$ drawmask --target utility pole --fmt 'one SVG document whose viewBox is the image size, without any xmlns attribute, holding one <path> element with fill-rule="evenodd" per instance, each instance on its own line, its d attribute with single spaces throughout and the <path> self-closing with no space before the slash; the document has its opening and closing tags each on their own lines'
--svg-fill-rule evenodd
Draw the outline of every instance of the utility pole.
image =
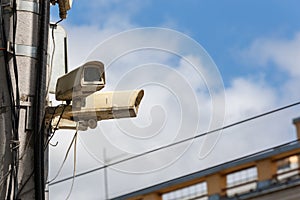
<svg viewBox="0 0 300 200">
<path fill-rule="evenodd" d="M 48 130 L 54 127 L 71 129 L 79 127 L 83 130 L 97 127 L 97 121 L 110 119 L 136 117 L 139 105 L 144 95 L 144 90 L 104 92 L 100 94 L 94 92 L 101 90 L 105 84 L 104 67 L 103 63 L 96 61 L 90 62 L 60 77 L 57 82 L 56 93 L 56 99 L 68 102 L 60 112 L 60 107 L 47 107 L 47 89 L 50 78 L 47 62 L 48 54 L 49 11 L 50 3 L 54 5 L 58 2 L 61 21 L 67 17 L 67 11 L 72 7 L 72 0 L 0 0 L 0 130 L 0 199 L 27 200 L 45 200 L 45 185 L 48 169 L 48 153 L 46 145 L 48 141 Z M 59 122 L 62 118 L 66 123 Z M 51 119 L 57 119 L 57 124 Z M 86 101 L 87 105 L 83 106 Z"/>
<path fill-rule="evenodd" d="M 47 49 L 48 40 L 49 12 L 50 0 L 1 0 L 1 4 L 0 65 L 0 199 L 24 199 L 29 200 L 38 199 L 45 200 L 45 190 L 44 147 L 44 125 L 43 120 L 46 103 Z"/>
</svg>

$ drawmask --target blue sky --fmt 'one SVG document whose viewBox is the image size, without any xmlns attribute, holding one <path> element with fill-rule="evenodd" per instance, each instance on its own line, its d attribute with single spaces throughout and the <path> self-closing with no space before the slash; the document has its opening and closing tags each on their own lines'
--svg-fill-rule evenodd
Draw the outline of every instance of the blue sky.
<svg viewBox="0 0 300 200">
<path fill-rule="evenodd" d="M 299 100 L 300 68 L 300 2 L 296 0 L 242 0 L 189 0 L 185 1 L 173 0 L 148 0 L 142 1 L 100 0 L 80 1 L 76 0 L 68 14 L 68 18 L 60 24 L 68 31 L 69 63 L 72 68 L 81 64 L 92 54 L 100 50 L 100 60 L 102 51 L 95 47 L 113 35 L 136 28 L 151 27 L 169 28 L 187 35 L 203 47 L 215 63 L 224 82 L 224 93 L 226 97 L 226 103 L 220 115 L 226 124 L 250 117 Z M 128 146 L 136 145 L 138 151 L 143 152 L 146 145 L 150 149 L 169 142 L 174 128 L 181 119 L 175 117 L 181 115 L 182 108 L 191 113 L 190 120 L 199 119 L 197 133 L 212 128 L 204 125 L 211 124 L 212 111 L 214 106 L 206 88 L 201 86 L 207 82 L 198 79 L 183 59 L 174 63 L 174 58 L 159 52 L 142 51 L 120 59 L 116 62 L 120 67 L 112 65 L 106 72 L 107 84 L 105 89 L 112 90 L 122 77 L 133 72 L 139 64 L 155 62 L 170 66 L 169 71 L 175 69 L 194 90 L 194 94 L 187 97 L 198 101 L 197 105 L 191 105 L 183 99 L 178 109 L 173 109 L 177 105 L 171 94 L 156 86 L 149 87 L 144 84 L 145 94 L 138 118 L 131 121 L 121 121 L 116 125 L 116 121 L 100 121 L 96 130 L 88 130 L 88 135 L 81 133 L 78 151 L 78 173 L 101 165 L 99 159 L 103 154 L 103 147 L 107 148 L 109 160 L 132 150 Z M 186 174 L 278 144 L 295 139 L 295 130 L 291 123 L 292 119 L 299 116 L 299 106 L 250 123 L 239 126 L 227 131 L 220 136 L 210 154 L 199 162 L 199 148 L 209 140 L 201 139 L 191 144 L 182 155 L 168 165 L 150 172 L 143 172 L 142 169 L 152 165 L 159 166 L 166 155 L 177 155 L 177 150 L 167 151 L 159 155 L 155 155 L 109 169 L 109 195 L 112 197 Z M 76 179 L 73 199 L 89 195 L 90 199 L 103 199 L 103 171 L 86 178 Z M 50 149 L 50 177 L 54 177 L 64 156 L 61 152 L 65 152 L 72 137 L 72 133 L 65 131 L 60 131 L 53 139 L 60 142 L 58 146 Z M 146 129 L 139 134 L 149 137 L 129 143 L 117 130 L 123 123 Z M 131 79 L 124 87 L 140 83 L 144 79 L 152 79 L 152 83 L 170 83 L 175 76 L 166 74 L 165 82 L 160 82 L 162 77 L 157 78 L 156 72 L 148 69 L 136 76 L 136 80 Z M 165 119 L 166 125 L 158 135 L 168 136 L 156 141 L 149 128 L 142 126 L 157 122 L 153 119 Z M 50 199 L 64 199 L 67 194 L 66 187 L 70 187 L 70 181 L 50 188 Z M 72 175 L 72 156 L 70 155 L 67 163 L 58 179 Z M 57 7 L 51 7 L 52 21 L 57 21 Z M 123 46 L 125 42 L 105 51 L 109 55 Z M 193 61 L 201 66 L 200 58 L 186 55 Z M 154 36 L 152 40 L 168 45 L 168 39 L 160 40 Z M 141 38 L 137 37 L 128 41 L 133 43 Z M 218 101 L 221 95 L 218 93 L 215 97 Z M 133 180 L 131 184 L 127 184 L 128 179 Z M 140 173 L 134 173 L 130 170 L 135 170 Z M 161 110 L 157 109 L 157 105 L 161 106 Z"/>
<path fill-rule="evenodd" d="M 282 1 L 278 0 L 255 1 L 251 0 L 241 1 L 236 0 L 224 1 L 216 1 L 188 0 L 184 2 L 177 0 L 153 1 L 147 0 L 142 3 L 138 1 L 130 1 L 125 4 L 120 1 L 113 1 L 109 3 L 93 1 L 87 4 L 78 1 L 74 1 L 72 10 L 69 12 L 68 19 L 63 23 L 79 26 L 91 25 L 103 28 L 109 19 L 110 16 L 116 13 L 130 20 L 135 27 L 168 27 L 186 33 L 202 45 L 206 49 L 218 66 L 223 76 L 226 86 L 232 78 L 239 75 L 245 75 L 249 73 L 254 73 L 257 68 L 253 67 L 253 63 L 243 62 L 236 55 L 239 50 L 250 45 L 257 38 L 279 38 L 292 39 L 300 28 L 299 20 L 299 2 L 295 0 Z M 264 68 L 261 70 L 266 74 L 267 78 L 277 84 L 278 78 L 271 73 L 274 69 Z M 91 13 L 96 13 L 92 17 Z M 57 13 L 53 13 L 53 17 Z"/>
</svg>

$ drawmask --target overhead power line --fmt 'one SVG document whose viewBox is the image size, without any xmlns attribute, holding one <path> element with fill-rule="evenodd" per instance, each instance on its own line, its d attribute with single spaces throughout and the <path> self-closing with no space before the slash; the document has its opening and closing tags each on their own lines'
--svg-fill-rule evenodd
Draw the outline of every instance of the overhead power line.
<svg viewBox="0 0 300 200">
<path fill-rule="evenodd" d="M 141 157 L 161 150 L 166 149 L 173 146 L 187 142 L 204 136 L 233 127 L 265 116 L 293 107 L 300 105 L 300 101 L 281 107 L 272 110 L 243 120 L 233 123 L 227 125 L 216 129 L 199 134 L 195 135 L 195 136 L 184 139 L 155 149 L 147 151 L 143 153 L 139 154 L 108 164 L 105 166 L 103 166 L 83 172 L 76 175 L 75 178 L 82 176 L 104 169 L 104 168 L 113 166 L 122 163 Z M 274 147 L 252 154 L 248 156 L 243 157 L 239 158 L 242 159 L 253 156 L 257 154 L 263 153 L 263 152 L 272 150 L 272 149 L 291 144 L 292 143 L 299 140 L 295 140 L 295 141 L 290 142 Z M 48 182 L 49 186 L 55 185 L 72 179 L 75 176 L 71 176 L 54 182 Z"/>
</svg>

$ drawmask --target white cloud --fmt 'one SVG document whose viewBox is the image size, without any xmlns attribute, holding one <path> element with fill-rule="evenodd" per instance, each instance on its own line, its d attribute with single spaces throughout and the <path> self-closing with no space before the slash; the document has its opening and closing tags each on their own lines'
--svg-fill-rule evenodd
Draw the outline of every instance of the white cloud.
<svg viewBox="0 0 300 200">
<path fill-rule="evenodd" d="M 113 27 L 105 29 L 101 29 L 97 26 L 93 25 L 89 26 L 76 26 L 68 25 L 67 24 L 66 29 L 68 33 L 68 43 L 69 59 L 68 59 L 70 67 L 68 68 L 72 69 L 76 67 L 80 64 L 84 63 L 86 59 L 94 48 L 99 44 L 112 35 L 113 35 L 122 31 L 127 28 L 124 27 L 123 29 Z M 126 27 L 129 28 L 131 27 Z"/>
<path fill-rule="evenodd" d="M 262 80 L 250 80 L 243 78 L 237 78 L 232 81 L 231 86 L 226 89 L 226 119 L 229 121 L 235 121 L 261 113 L 266 110 L 274 108 L 276 106 L 277 100 L 276 91 Z"/>
<path fill-rule="evenodd" d="M 297 87 L 300 83 L 300 45 L 300 33 L 299 31 L 294 34 L 293 38 L 285 38 L 263 37 L 254 40 L 249 46 L 249 47 L 241 51 L 242 58 L 243 60 L 252 64 L 270 68 L 271 73 L 277 73 L 281 80 L 280 85 L 273 86 L 271 81 L 265 80 L 269 86 L 274 88 L 278 94 L 278 100 L 281 104 L 285 104 L 293 102 L 299 100 L 300 94 Z"/>
<path fill-rule="evenodd" d="M 163 88 L 147 87 L 145 98 L 142 103 L 139 117 L 134 120 L 123 121 L 125 125 L 136 125 L 135 130 L 142 130 L 150 124 L 158 122 L 150 117 L 165 119 L 162 112 L 151 114 L 151 108 L 159 104 L 167 114 L 168 123 L 157 141 L 151 137 L 147 140 L 137 139 L 130 143 L 125 143 L 127 135 L 113 135 L 117 129 L 114 121 L 101 122 L 97 125 L 104 129 L 105 134 L 112 134 L 110 140 L 101 133 L 100 128 L 82 134 L 82 139 L 98 160 L 93 159 L 80 143 L 78 149 L 78 172 L 93 168 L 93 166 L 102 166 L 100 161 L 103 156 L 103 150 L 105 146 L 113 158 L 122 151 L 112 149 L 121 144 L 125 146 L 118 146 L 124 149 L 128 148 L 134 152 L 138 152 L 165 144 L 172 140 L 180 122 L 180 106 L 190 113 L 185 130 L 189 130 L 188 125 L 196 122 L 198 110 L 200 117 L 200 125 L 197 130 L 199 134 L 206 130 L 211 117 L 211 100 L 205 88 L 204 80 L 197 79 L 197 75 L 186 62 L 180 60 L 174 65 L 174 60 L 168 55 L 163 53 L 159 54 L 143 52 L 139 54 L 128 55 L 125 60 L 120 59 L 115 66 L 110 66 L 108 80 L 112 83 L 108 88 L 112 89 L 122 75 L 126 75 L 132 68 L 144 63 L 154 62 L 174 67 L 189 85 L 194 90 L 193 94 L 198 102 L 196 106 L 190 102 L 191 94 L 175 81 L 176 73 L 169 68 L 169 74 L 156 70 L 143 70 L 148 73 L 140 73 L 134 78 L 127 76 L 127 85 L 122 85 L 122 87 L 139 84 L 144 80 L 150 80 L 166 84 L 170 87 L 178 85 L 178 91 L 183 93 L 187 92 L 187 98 L 183 100 L 179 106 L 171 93 Z M 286 121 L 287 116 L 294 117 L 294 113 L 289 113 L 275 119 L 267 119 L 261 123 L 255 123 L 231 129 L 224 133 L 210 155 L 199 161 L 198 156 L 203 139 L 196 141 L 178 161 L 167 167 L 155 172 L 136 175 L 111 170 L 109 178 L 110 194 L 120 194 L 126 192 L 195 171 L 253 151 L 254 146 L 258 148 L 292 138 L 289 134 L 282 136 L 287 127 L 291 127 L 290 121 Z M 108 1 L 102 0 L 92 0 L 85 7 L 87 15 L 82 17 L 91 21 L 91 25 L 77 26 L 68 23 L 66 28 L 69 35 L 69 61 L 72 68 L 84 62 L 91 50 L 98 44 L 114 34 L 136 26 L 130 18 L 138 11 L 139 4 L 137 0 L 129 3 L 119 0 Z M 279 93 L 277 89 L 263 79 L 251 79 L 243 77 L 239 77 L 234 79 L 226 90 L 227 101 L 226 110 L 226 123 L 234 122 L 258 114 L 275 107 L 287 93 Z M 300 61 L 296 53 L 299 52 L 300 34 L 291 40 L 257 39 L 244 53 L 263 65 L 270 62 L 285 70 L 292 76 L 300 75 L 298 68 Z M 168 151 L 155 156 L 142 159 L 139 162 L 124 164 L 123 169 L 134 167 L 138 170 L 144 169 L 149 170 L 154 166 L 161 166 L 166 160 L 178 155 L 182 149 L 173 149 L 174 152 Z M 58 131 L 55 139 L 59 140 L 59 146 L 51 152 L 51 176 L 56 173 L 67 147 L 71 138 L 60 134 L 69 134 Z M 81 198 L 77 195 L 94 192 L 98 194 L 103 193 L 103 189 L 86 190 L 92 186 L 99 186 L 103 185 L 103 170 L 92 181 L 90 176 L 88 180 L 76 179 L 78 185 L 73 190 L 79 200 Z M 51 199 L 63 198 L 67 193 L 65 189 L 66 183 L 50 188 Z M 72 154 L 71 154 L 60 177 L 64 177 L 72 174 Z M 290 88 L 299 82 L 295 79 L 286 81 L 285 87 Z M 171 42 L 166 37 L 161 40 L 153 40 L 157 43 L 166 44 Z M 121 43 L 117 49 L 107 49 L 107 51 L 116 51 L 122 48 Z M 126 4 L 115 10 L 115 4 Z M 128 38 L 133 44 L 137 38 Z M 146 137 L 150 134 L 143 131 L 142 136 Z M 182 136 L 188 136 L 195 133 L 186 133 Z M 198 59 L 190 56 L 193 61 Z M 112 142 L 118 144 L 113 147 Z M 293 89 L 294 94 L 298 91 Z M 134 149 L 131 145 L 136 145 Z M 129 185 L 127 180 L 131 180 Z"/>
<path fill-rule="evenodd" d="M 76 16 L 80 22 L 81 21 L 80 25 L 72 25 L 66 18 L 65 24 L 65 28 L 68 34 L 68 39 L 69 61 L 70 69 L 74 68 L 78 65 L 83 63 L 90 53 L 95 47 L 106 39 L 113 35 L 132 28 L 136 26 L 131 19 L 141 8 L 141 7 L 145 6 L 145 2 L 142 3 L 139 1 L 134 0 L 125 2 L 120 0 L 104 1 L 106 0 L 92 0 L 87 2 L 79 1 L 74 1 L 73 9 L 77 11 L 77 13 L 72 13 L 73 10 L 70 10 L 69 17 L 75 16 L 73 20 L 77 21 Z M 80 9 L 76 9 L 74 8 L 80 7 Z"/>
<path fill-rule="evenodd" d="M 244 56 L 249 59 L 252 59 L 252 62 L 257 63 L 264 66 L 268 64 L 273 64 L 283 70 L 289 73 L 290 76 L 295 77 L 300 77 L 300 52 L 300 33 L 296 33 L 292 39 L 272 38 L 261 38 L 257 39 L 252 43 L 250 47 L 243 52 Z"/>
<path fill-rule="evenodd" d="M 203 140 L 203 138 L 195 140 L 194 142 L 181 157 L 169 166 L 154 172 L 141 174 L 121 173 L 117 170 L 110 170 L 110 176 L 112 180 L 116 180 L 119 185 L 117 191 L 111 182 L 111 194 L 118 195 L 139 189 L 190 173 L 234 159 L 256 152 L 256 151 L 265 149 L 277 144 L 280 144 L 291 140 L 295 138 L 294 128 L 291 123 L 291 119 L 297 115 L 296 111 L 287 110 L 274 115 L 267 116 L 263 118 L 239 125 L 223 131 L 221 138 L 209 155 L 201 159 L 198 156 Z M 236 78 L 226 90 L 227 98 L 227 120 L 226 124 L 228 124 L 268 111 L 277 106 L 278 97 L 275 90 L 262 80 L 259 81 L 245 78 Z M 133 161 L 129 161 L 122 167 L 143 167 L 146 162 L 153 166 L 157 162 L 161 162 L 165 159 L 165 155 L 169 156 L 174 156 L 176 151 L 176 147 L 165 152 L 158 152 L 155 156 Z M 128 186 L 125 182 L 130 179 L 136 181 Z"/>
</svg>

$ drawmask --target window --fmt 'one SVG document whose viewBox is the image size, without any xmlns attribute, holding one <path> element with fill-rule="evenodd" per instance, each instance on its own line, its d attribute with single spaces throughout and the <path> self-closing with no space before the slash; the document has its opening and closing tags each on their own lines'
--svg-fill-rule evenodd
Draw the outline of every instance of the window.
<svg viewBox="0 0 300 200">
<path fill-rule="evenodd" d="M 234 196 L 235 194 L 239 194 L 243 193 L 248 192 L 256 188 L 257 173 L 257 169 L 256 167 L 253 167 L 231 173 L 226 175 L 227 186 L 226 193 L 227 191 L 227 196 Z"/>
<path fill-rule="evenodd" d="M 206 182 L 201 182 L 203 183 L 200 183 L 190 186 L 180 189 L 167 193 L 166 192 L 163 196 L 163 200 L 202 200 L 206 200 L 209 198 L 205 195 L 207 195 L 207 186 Z"/>
<path fill-rule="evenodd" d="M 281 181 L 290 178 L 294 177 L 299 175 L 299 170 L 298 172 L 299 164 L 299 157 L 298 155 L 294 155 L 277 161 L 277 180 Z"/>
</svg>

